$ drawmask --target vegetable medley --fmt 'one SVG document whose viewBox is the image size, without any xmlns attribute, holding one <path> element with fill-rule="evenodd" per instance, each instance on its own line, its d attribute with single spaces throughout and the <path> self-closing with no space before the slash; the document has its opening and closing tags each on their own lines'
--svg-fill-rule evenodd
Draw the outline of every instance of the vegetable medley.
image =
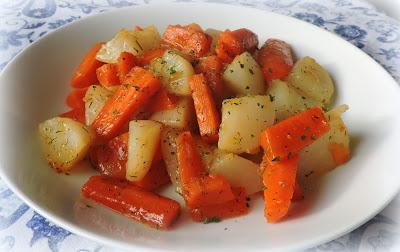
<svg viewBox="0 0 400 252">
<path fill-rule="evenodd" d="M 161 187 L 170 183 L 183 198 L 193 221 L 207 223 L 247 214 L 249 210 L 249 196 L 262 192 L 264 197 L 266 220 L 271 223 L 280 221 L 288 214 L 292 202 L 303 199 L 302 187 L 306 186 L 308 177 L 322 174 L 347 161 L 350 156 L 348 133 L 340 115 L 348 109 L 345 104 L 330 110 L 334 86 L 329 73 L 311 57 L 296 59 L 290 45 L 282 40 L 271 38 L 259 47 L 258 35 L 247 29 L 218 31 L 214 29 L 203 30 L 198 24 L 169 25 L 161 36 L 154 26 L 143 28 L 137 26 L 133 31 L 122 28 L 109 42 L 95 44 L 86 54 L 72 77 L 71 83 L 73 90 L 65 100 L 71 110 L 41 123 L 38 130 L 48 163 L 59 172 L 67 173 L 82 160 L 88 158 L 101 175 L 91 177 L 82 187 L 82 195 L 133 219 L 156 228 L 168 229 L 179 216 L 182 208 L 178 202 L 157 194 Z"/>
</svg>

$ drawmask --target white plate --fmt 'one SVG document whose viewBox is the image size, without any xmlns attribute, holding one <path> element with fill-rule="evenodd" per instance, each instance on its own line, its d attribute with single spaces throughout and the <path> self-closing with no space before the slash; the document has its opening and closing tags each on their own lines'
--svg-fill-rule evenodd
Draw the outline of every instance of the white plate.
<svg viewBox="0 0 400 252">
<path fill-rule="evenodd" d="M 378 213 L 393 197 L 399 190 L 400 169 L 398 163 L 400 144 L 400 90 L 395 81 L 373 60 L 357 48 L 333 35 L 309 24 L 284 16 L 248 8 L 213 4 L 170 4 L 166 5 L 152 5 L 122 9 L 90 17 L 59 29 L 33 44 L 16 57 L 6 68 L 0 78 L 1 142 L 0 147 L 1 175 L 11 189 L 38 212 L 64 228 L 102 243 L 127 249 L 140 248 L 151 250 L 159 249 L 175 251 L 180 250 L 218 250 L 243 251 L 251 248 L 255 250 L 305 248 L 333 239 L 354 229 Z M 85 51 L 95 42 L 107 40 L 122 27 L 132 28 L 136 25 L 155 24 L 162 32 L 167 24 L 198 22 L 203 28 L 212 27 L 219 29 L 247 27 L 258 34 L 261 42 L 270 37 L 280 38 L 290 43 L 298 56 L 312 55 L 332 74 L 337 86 L 337 103 L 348 103 L 351 109 L 344 116 L 352 137 L 353 156 L 350 162 L 334 171 L 324 180 L 316 197 L 302 203 L 304 211 L 278 224 L 267 224 L 264 220 L 261 199 L 252 203 L 251 213 L 245 217 L 227 220 L 217 224 L 206 225 L 193 223 L 184 215 L 173 230 L 166 232 L 145 228 L 126 219 L 122 223 L 97 210 L 87 210 L 73 207 L 79 195 L 81 185 L 93 171 L 89 169 L 79 168 L 68 176 L 56 174 L 44 161 L 37 145 L 36 129 L 39 122 L 66 110 L 64 101 L 69 88 L 70 77 Z"/>
</svg>

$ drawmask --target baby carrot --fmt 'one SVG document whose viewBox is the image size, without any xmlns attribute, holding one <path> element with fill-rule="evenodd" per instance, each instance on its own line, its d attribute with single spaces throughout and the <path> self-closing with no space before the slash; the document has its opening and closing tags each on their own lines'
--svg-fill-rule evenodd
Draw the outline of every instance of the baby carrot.
<svg viewBox="0 0 400 252">
<path fill-rule="evenodd" d="M 70 93 L 67 97 L 66 99 L 66 103 L 68 107 L 72 108 L 72 109 L 85 107 L 85 103 L 83 100 L 84 97 L 88 88 L 82 88 L 80 89 L 75 89 L 72 91 Z"/>
<path fill-rule="evenodd" d="M 137 65 L 137 60 L 135 56 L 131 53 L 127 52 L 122 52 L 119 57 L 118 60 L 117 65 L 117 69 L 119 78 L 119 82 L 124 85 L 124 81 L 126 76 L 130 71 L 133 67 Z"/>
<path fill-rule="evenodd" d="M 97 78 L 100 84 L 105 87 L 113 86 L 121 84 L 120 83 L 120 79 L 119 81 L 117 66 L 114 64 L 105 64 L 98 68 L 97 68 L 96 72 Z"/>
<path fill-rule="evenodd" d="M 222 96 L 223 90 L 223 82 L 222 78 L 223 70 L 223 64 L 221 60 L 216 56 L 214 55 L 213 55 L 201 58 L 195 68 L 196 73 L 198 74 L 202 73 L 207 81 L 207 83 L 213 93 L 214 98 L 217 103 L 219 102 Z"/>
</svg>

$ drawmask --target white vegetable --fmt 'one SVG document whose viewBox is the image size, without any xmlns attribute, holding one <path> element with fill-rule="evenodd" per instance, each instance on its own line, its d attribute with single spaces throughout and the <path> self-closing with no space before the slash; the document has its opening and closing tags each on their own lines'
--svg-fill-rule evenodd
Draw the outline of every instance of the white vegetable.
<svg viewBox="0 0 400 252">
<path fill-rule="evenodd" d="M 129 133 L 128 152 L 128 156 L 126 168 L 126 179 L 130 181 L 137 181 L 142 179 L 146 175 L 150 168 L 154 157 L 160 142 L 160 137 L 162 126 L 160 123 L 148 120 L 138 120 L 136 121 L 131 121 L 129 124 Z"/>
<path fill-rule="evenodd" d="M 205 30 L 205 33 L 210 36 L 211 36 L 212 40 L 211 47 L 210 45 L 210 50 L 213 54 L 215 51 L 216 44 L 222 31 L 210 28 L 209 28 Z"/>
<path fill-rule="evenodd" d="M 219 174 L 225 177 L 229 181 L 232 186 L 237 187 L 244 187 L 247 195 L 253 194 L 263 190 L 263 186 L 261 177 L 259 173 L 259 166 L 251 161 L 232 153 L 228 153 L 221 151 L 217 151 L 216 156 L 211 166 L 210 171 L 211 174 Z"/>
<path fill-rule="evenodd" d="M 60 172 L 65 172 L 70 170 L 71 168 L 85 157 L 94 138 L 94 132 L 87 126 L 68 118 L 56 117 L 45 121 L 39 125 L 39 134 L 43 149 L 46 158 L 50 165 Z"/>
<path fill-rule="evenodd" d="M 291 116 L 308 109 L 317 106 L 322 106 L 322 104 L 313 100 L 305 95 L 302 94 L 294 88 L 289 85 L 285 82 L 280 80 L 273 80 L 270 84 L 269 88 L 267 93 L 275 108 L 277 122 L 283 120 Z"/>
<path fill-rule="evenodd" d="M 331 100 L 334 90 L 334 86 L 331 78 L 328 72 L 313 59 L 309 57 L 304 57 L 296 62 L 293 68 L 289 74 L 287 78 L 289 84 L 298 89 L 302 91 L 304 94 L 317 101 L 326 104 L 330 104 Z"/>
<path fill-rule="evenodd" d="M 245 52 L 240 55 L 236 56 L 232 62 L 227 67 L 223 74 L 223 79 L 227 87 L 231 90 L 237 94 L 245 95 L 250 94 L 250 95 L 265 94 L 265 83 L 263 75 L 261 70 L 258 64 L 250 54 L 251 53 Z"/>
<path fill-rule="evenodd" d="M 164 54 L 162 58 L 156 58 L 150 62 L 150 69 L 161 81 L 164 87 L 170 92 L 177 95 L 182 96 L 190 96 L 191 94 L 188 78 L 194 74 L 194 70 L 190 62 L 175 52 L 168 49 Z"/>
<path fill-rule="evenodd" d="M 177 107 L 167 110 L 157 112 L 153 114 L 149 119 L 160 122 L 167 126 L 175 128 L 184 129 L 188 129 L 193 118 L 194 110 L 193 105 L 193 101 L 189 98 L 183 97 L 185 98 L 181 98 Z"/>
<path fill-rule="evenodd" d="M 195 140 L 197 148 L 203 163 L 205 166 L 207 170 L 209 170 L 215 158 L 215 151 L 217 150 L 216 146 L 206 143 L 205 141 L 200 138 L 202 137 L 195 137 Z"/>
<path fill-rule="evenodd" d="M 257 153 L 259 150 L 259 135 L 265 128 L 270 126 L 274 123 L 275 117 L 274 109 L 270 101 L 268 96 L 246 96 L 244 97 L 223 100 L 222 106 L 222 122 L 219 131 L 219 135 L 218 148 L 224 150 L 235 153 Z"/>
<path fill-rule="evenodd" d="M 125 29 L 121 29 L 112 39 L 103 45 L 95 57 L 100 61 L 108 63 L 116 63 L 121 53 L 125 51 L 137 55 L 141 54 L 145 52 L 153 49 L 159 46 L 160 40 L 160 34 L 154 26 L 150 26 L 145 28 L 141 31 L 130 31 Z"/>
<path fill-rule="evenodd" d="M 166 168 L 172 183 L 176 191 L 181 194 L 182 192 L 180 180 L 180 175 L 177 157 L 176 139 L 181 132 L 180 130 L 167 127 L 164 127 L 161 133 L 161 149 L 164 162 L 165 162 Z"/>
<path fill-rule="evenodd" d="M 345 148 L 349 149 L 349 143 L 350 141 L 347 129 L 344 123 L 341 118 L 341 114 L 347 110 L 347 105 L 342 105 L 330 111 L 326 114 L 329 124 L 331 128 L 330 131 L 310 145 L 300 151 L 299 156 L 299 168 L 298 172 L 299 176 L 302 180 L 307 179 L 311 175 L 318 175 L 323 174 L 336 167 L 337 165 L 332 157 L 330 149 L 330 144 L 342 144 Z"/>
<path fill-rule="evenodd" d="M 85 119 L 86 125 L 91 125 L 109 98 L 112 96 L 113 92 L 101 86 L 97 85 L 93 85 L 88 88 L 88 89 L 83 100 L 84 100 L 85 104 Z"/>
</svg>

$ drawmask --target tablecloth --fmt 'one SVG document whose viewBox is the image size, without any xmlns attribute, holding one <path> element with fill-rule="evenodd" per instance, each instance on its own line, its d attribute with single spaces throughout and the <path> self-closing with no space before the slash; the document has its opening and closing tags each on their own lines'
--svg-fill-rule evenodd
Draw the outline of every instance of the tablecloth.
<svg viewBox="0 0 400 252">
<path fill-rule="evenodd" d="M 362 49 L 383 66 L 396 80 L 400 83 L 400 23 L 380 12 L 366 2 L 359 0 L 278 0 L 251 1 L 231 0 L 218 1 L 212 0 L 194 1 L 186 0 L 179 0 L 175 2 L 222 2 L 227 4 L 242 5 L 271 11 L 298 18 L 335 33 Z M 11 59 L 20 51 L 34 41 L 52 31 L 62 26 L 89 15 L 127 6 L 147 4 L 166 1 L 136 0 L 77 0 L 73 1 L 61 0 L 0 0 L 0 69 L 4 68 Z M 52 223 L 30 208 L 8 189 L 0 179 L 0 251 L 77 251 L 81 252 L 98 251 L 119 251 L 76 235 Z M 359 228 L 348 234 L 335 240 L 306 250 L 310 251 L 400 251 L 400 196 L 397 196 L 393 202 L 382 212 Z"/>
</svg>

